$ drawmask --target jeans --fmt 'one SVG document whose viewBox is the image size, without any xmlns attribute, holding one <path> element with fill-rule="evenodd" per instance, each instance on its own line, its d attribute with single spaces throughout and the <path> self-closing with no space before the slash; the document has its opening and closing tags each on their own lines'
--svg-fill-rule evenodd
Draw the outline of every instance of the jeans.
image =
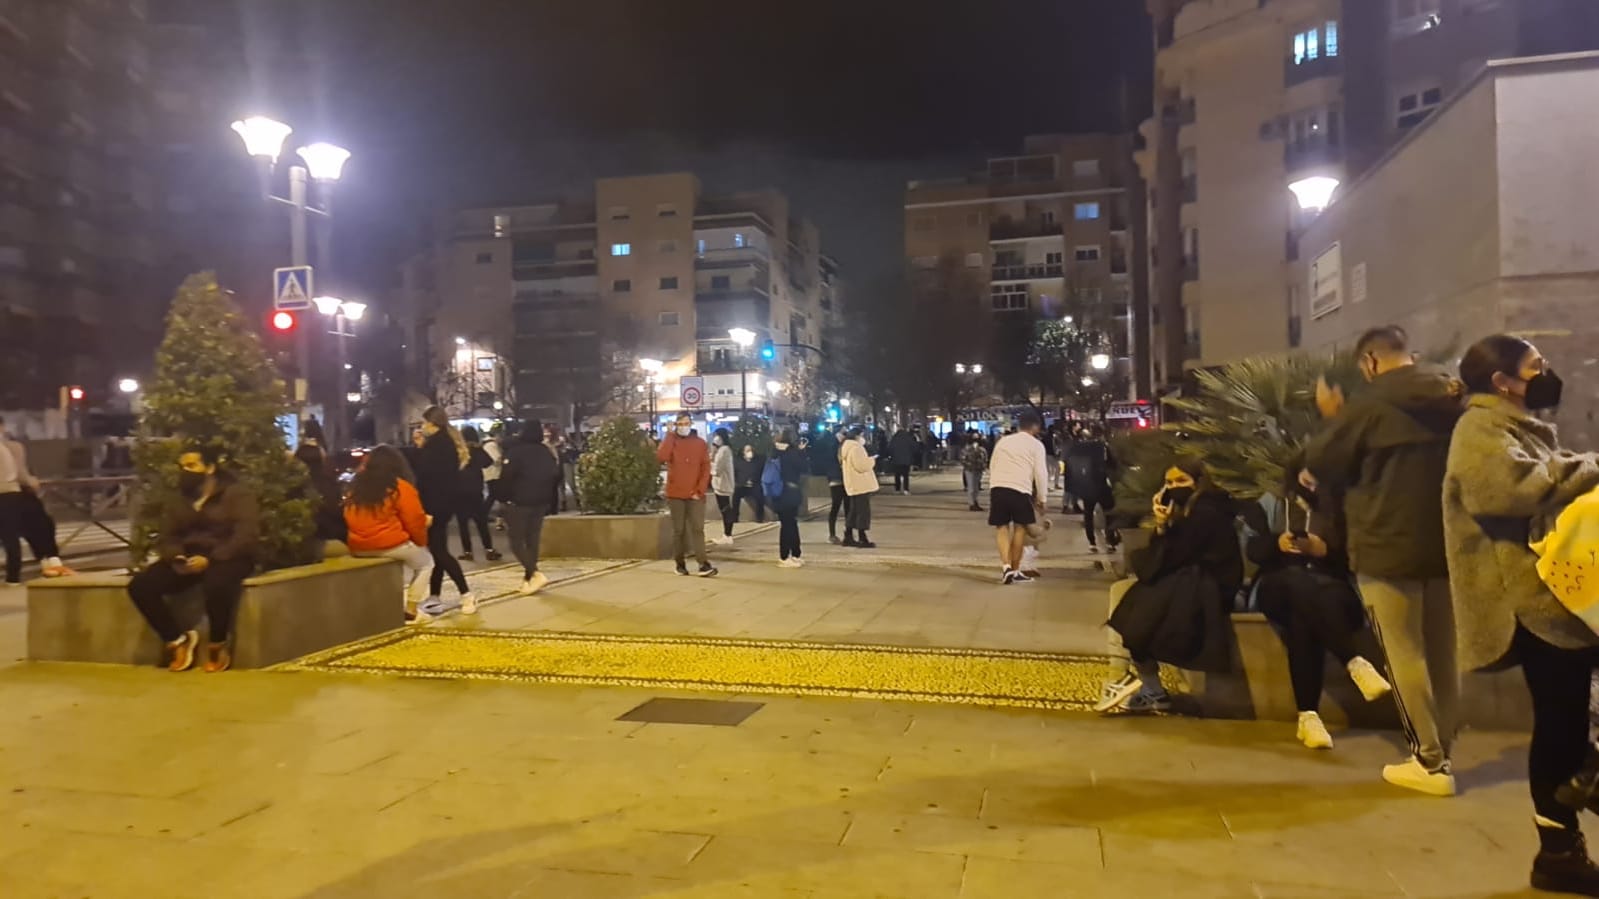
<svg viewBox="0 0 1599 899">
<path fill-rule="evenodd" d="M 1267 573 L 1258 580 L 1256 590 L 1259 606 L 1284 643 L 1289 665 L 1290 680 L 1299 711 L 1318 711 L 1323 690 L 1326 656 L 1330 654 L 1345 666 L 1360 653 L 1356 638 L 1364 635 L 1364 612 L 1358 596 L 1346 579 L 1295 565 Z"/>
<path fill-rule="evenodd" d="M 405 600 L 409 605 L 415 605 L 422 600 L 421 590 L 426 587 L 434 566 L 433 554 L 426 548 L 408 541 L 402 544 L 385 550 L 353 552 L 352 556 L 370 558 L 390 558 L 401 562 L 404 568 Z"/>
<path fill-rule="evenodd" d="M 434 566 L 429 579 L 430 596 L 439 596 L 444 578 L 447 574 L 463 596 L 470 591 L 463 571 L 459 563 L 449 551 L 447 546 L 449 522 L 447 515 L 437 515 L 428 529 L 428 547 L 434 559 Z"/>
<path fill-rule="evenodd" d="M 11 583 L 20 582 L 22 562 L 21 533 L 24 516 L 24 497 L 19 491 L 9 493 L 0 493 L 0 547 L 3 547 L 6 559 L 5 580 Z"/>
<path fill-rule="evenodd" d="M 968 495 L 970 506 L 979 506 L 983 472 L 967 470 L 964 474 L 965 478 L 965 484 Z"/>
<path fill-rule="evenodd" d="M 493 542 L 488 523 L 488 506 L 479 502 L 475 508 L 462 510 L 456 514 L 456 521 L 460 534 L 463 551 L 469 555 L 474 551 L 469 529 L 469 525 L 475 522 L 479 536 L 485 550 L 493 550 Z"/>
<path fill-rule="evenodd" d="M 760 522 L 766 521 L 766 507 L 764 495 L 759 485 L 746 485 L 736 487 L 733 497 L 733 522 L 739 521 L 741 505 L 746 498 L 751 502 L 755 512 L 755 521 Z"/>
<path fill-rule="evenodd" d="M 912 465 L 894 465 L 895 491 L 901 490 L 908 491 L 910 486 L 910 481 Z"/>
<path fill-rule="evenodd" d="M 179 573 L 169 561 L 161 560 L 133 576 L 127 588 L 131 599 L 152 629 L 168 644 L 182 637 L 183 632 L 166 601 L 170 597 L 198 585 L 203 593 L 211 643 L 224 644 L 229 638 L 243 587 L 243 580 L 253 572 L 255 565 L 252 559 L 227 560 L 212 560 L 205 570 L 197 574 Z"/>
<path fill-rule="evenodd" d="M 737 518 L 737 505 L 731 496 L 716 494 L 716 499 L 720 515 L 722 519 L 724 536 L 731 537 L 733 532 L 733 526 Z"/>
<path fill-rule="evenodd" d="M 1430 771 L 1436 771 L 1449 761 L 1458 726 L 1459 678 L 1456 666 L 1456 637 L 1449 583 L 1443 578 L 1420 580 L 1388 580 L 1361 575 L 1358 579 L 1360 593 L 1371 618 L 1373 630 L 1386 655 L 1388 674 L 1401 722 L 1414 755 Z"/>
<path fill-rule="evenodd" d="M 705 499 L 684 499 L 668 498 L 667 503 L 672 525 L 674 558 L 678 566 L 684 566 L 686 556 L 692 554 L 701 565 L 710 564 L 705 549 L 704 521 Z"/>
<path fill-rule="evenodd" d="M 843 509 L 846 519 L 846 528 L 848 528 L 848 514 L 851 500 L 842 484 L 830 484 L 831 503 L 828 522 L 830 536 L 836 536 L 836 528 L 841 508 Z"/>
<path fill-rule="evenodd" d="M 511 549 L 516 559 L 521 562 L 524 570 L 524 580 L 532 578 L 538 569 L 540 541 L 545 516 L 544 509 L 538 506 L 525 506 L 507 505 L 506 510 L 506 520 L 511 543 Z"/>
<path fill-rule="evenodd" d="M 1528 782 L 1536 814 L 1554 821 L 1573 831 L 1578 828 L 1578 812 L 1556 801 L 1554 790 L 1578 773 L 1592 750 L 1589 738 L 1589 696 L 1592 671 L 1599 663 L 1599 651 L 1592 649 L 1568 650 L 1554 647 L 1519 626 L 1513 642 L 1531 698 L 1534 722 L 1528 759 Z"/>
<path fill-rule="evenodd" d="M 785 487 L 784 494 L 772 503 L 780 521 L 779 540 L 780 559 L 786 559 L 790 557 L 799 558 L 801 554 L 800 534 L 797 519 L 802 503 L 798 488 L 794 487 Z"/>
</svg>

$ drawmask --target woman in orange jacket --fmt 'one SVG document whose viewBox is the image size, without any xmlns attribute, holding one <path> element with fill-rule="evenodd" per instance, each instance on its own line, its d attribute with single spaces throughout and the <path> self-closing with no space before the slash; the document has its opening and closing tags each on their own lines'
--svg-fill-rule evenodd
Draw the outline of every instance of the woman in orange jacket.
<svg viewBox="0 0 1599 899">
<path fill-rule="evenodd" d="M 434 563 L 427 545 L 428 517 L 423 509 L 410 466 L 398 449 L 383 444 L 369 452 L 352 480 L 344 508 L 350 550 L 354 556 L 390 558 L 400 561 L 405 568 L 404 608 L 407 623 L 423 623 L 431 617 L 419 609 Z"/>
</svg>

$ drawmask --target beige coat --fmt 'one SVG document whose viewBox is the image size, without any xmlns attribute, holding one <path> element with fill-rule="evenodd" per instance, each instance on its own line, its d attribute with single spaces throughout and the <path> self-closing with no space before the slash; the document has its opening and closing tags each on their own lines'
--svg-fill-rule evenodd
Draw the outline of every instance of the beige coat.
<svg viewBox="0 0 1599 899">
<path fill-rule="evenodd" d="M 1563 607 L 1540 579 L 1529 543 L 1568 503 L 1599 485 L 1599 456 L 1559 450 L 1555 427 L 1534 418 L 1500 396 L 1474 394 L 1453 433 L 1443 491 L 1444 532 L 1456 622 L 1459 665 L 1467 672 L 1507 663 L 1517 624 L 1557 648 L 1578 648 L 1599 645 L 1599 636 Z"/>
</svg>

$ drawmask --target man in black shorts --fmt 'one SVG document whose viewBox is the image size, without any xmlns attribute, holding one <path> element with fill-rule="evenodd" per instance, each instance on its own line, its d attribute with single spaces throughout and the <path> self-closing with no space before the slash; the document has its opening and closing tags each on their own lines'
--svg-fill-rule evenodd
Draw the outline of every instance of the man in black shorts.
<svg viewBox="0 0 1599 899">
<path fill-rule="evenodd" d="M 1020 416 L 1018 432 L 1002 437 L 995 445 L 990 462 L 991 491 L 989 509 L 989 524 L 996 529 L 996 542 L 1003 567 L 1002 584 L 1031 581 L 1020 569 L 1027 527 L 1035 522 L 1045 506 L 1049 481 L 1046 450 L 1040 438 L 1043 423 L 1036 414 L 1029 412 Z"/>
</svg>

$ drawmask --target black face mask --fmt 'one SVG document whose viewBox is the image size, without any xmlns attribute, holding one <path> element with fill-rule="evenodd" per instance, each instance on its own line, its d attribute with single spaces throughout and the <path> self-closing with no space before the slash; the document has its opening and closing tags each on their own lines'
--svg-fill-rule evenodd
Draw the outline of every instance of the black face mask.
<svg viewBox="0 0 1599 899">
<path fill-rule="evenodd" d="M 1185 507 L 1195 494 L 1195 487 L 1168 487 L 1163 492 L 1163 505 L 1179 508 Z"/>
<path fill-rule="evenodd" d="M 186 470 L 180 470 L 178 477 L 178 486 L 181 493 L 185 496 L 191 498 L 198 498 L 205 485 L 208 476 L 206 473 Z"/>
<path fill-rule="evenodd" d="M 1554 409 L 1560 404 L 1564 383 L 1552 369 L 1547 369 L 1528 380 L 1524 398 L 1527 408 L 1532 411 Z"/>
</svg>

